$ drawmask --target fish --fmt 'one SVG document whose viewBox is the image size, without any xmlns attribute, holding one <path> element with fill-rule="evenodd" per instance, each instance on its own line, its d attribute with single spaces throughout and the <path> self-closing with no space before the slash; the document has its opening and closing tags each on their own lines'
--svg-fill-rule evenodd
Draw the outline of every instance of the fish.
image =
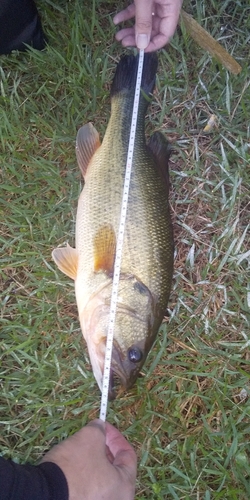
<svg viewBox="0 0 250 500">
<path fill-rule="evenodd" d="M 125 225 L 112 354 L 109 390 L 109 399 L 115 399 L 117 382 L 127 390 L 133 386 L 149 353 L 166 312 L 172 284 L 174 247 L 173 234 L 169 204 L 169 177 L 168 164 L 171 148 L 164 135 L 157 130 L 146 142 L 145 129 L 146 113 L 155 84 L 158 61 L 155 53 L 147 53 L 144 57 L 132 166 Z M 81 329 L 86 342 L 94 376 L 102 392 L 102 388 L 106 341 L 109 322 L 111 295 L 126 164 L 138 64 L 138 57 L 130 54 L 122 57 L 118 63 L 111 87 L 111 114 L 102 143 L 92 123 L 87 123 L 78 130 L 76 141 L 76 151 L 77 161 L 84 180 L 84 186 L 79 198 L 76 217 L 75 248 L 70 246 L 54 248 L 52 257 L 60 270 L 75 281 L 75 293 Z"/>
</svg>

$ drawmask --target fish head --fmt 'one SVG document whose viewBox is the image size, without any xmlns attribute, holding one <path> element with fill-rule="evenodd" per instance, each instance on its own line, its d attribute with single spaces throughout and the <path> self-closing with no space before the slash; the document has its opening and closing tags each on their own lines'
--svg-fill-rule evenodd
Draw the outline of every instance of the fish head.
<svg viewBox="0 0 250 500">
<path fill-rule="evenodd" d="M 157 319 L 155 300 L 149 289 L 138 279 L 133 275 L 121 275 L 120 279 L 115 321 L 109 389 L 109 399 L 115 399 L 115 385 L 117 378 L 125 389 L 131 388 L 137 378 L 155 338 L 160 323 Z M 86 341 L 94 375 L 101 390 L 102 390 L 107 333 L 109 328 L 112 281 L 103 285 L 99 291 L 93 294 L 80 316 L 81 327 Z"/>
</svg>

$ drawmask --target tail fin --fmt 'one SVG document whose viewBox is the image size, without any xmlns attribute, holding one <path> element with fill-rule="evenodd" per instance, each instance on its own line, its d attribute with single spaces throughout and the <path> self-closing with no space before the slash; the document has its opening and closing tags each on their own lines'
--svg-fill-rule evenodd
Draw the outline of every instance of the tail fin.
<svg viewBox="0 0 250 500">
<path fill-rule="evenodd" d="M 139 56 L 125 55 L 121 59 L 117 66 L 111 88 L 111 98 L 125 90 L 129 90 L 133 91 L 135 87 L 136 83 L 137 72 Z M 144 60 L 142 77 L 141 88 L 147 96 L 152 92 L 154 88 L 158 61 L 156 53 L 146 53 L 144 56 Z"/>
</svg>

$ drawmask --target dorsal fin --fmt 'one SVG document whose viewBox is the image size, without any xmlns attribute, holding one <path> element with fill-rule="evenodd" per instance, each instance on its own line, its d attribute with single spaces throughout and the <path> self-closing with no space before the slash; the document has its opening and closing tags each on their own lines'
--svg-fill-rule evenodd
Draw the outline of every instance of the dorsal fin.
<svg viewBox="0 0 250 500">
<path fill-rule="evenodd" d="M 100 145 L 99 135 L 94 126 L 90 123 L 89 123 L 79 128 L 76 139 L 76 154 L 79 167 L 84 178 L 88 166 L 93 155 Z"/>
<path fill-rule="evenodd" d="M 148 145 L 155 158 L 156 162 L 156 167 L 165 183 L 167 188 L 167 193 L 169 190 L 169 174 L 168 163 L 171 152 L 171 147 L 169 143 L 165 137 L 161 132 L 155 132 L 150 138 Z"/>
<path fill-rule="evenodd" d="M 112 276 L 114 268 L 114 264 L 116 248 L 116 236 L 113 228 L 111 224 L 105 224 L 98 230 L 94 238 L 94 271 L 96 272 L 101 270 Z"/>
<path fill-rule="evenodd" d="M 72 248 L 69 244 L 65 247 L 53 249 L 52 255 L 53 259 L 60 270 L 69 277 L 73 279 L 76 279 L 78 264 L 78 255 L 76 249 Z"/>
</svg>

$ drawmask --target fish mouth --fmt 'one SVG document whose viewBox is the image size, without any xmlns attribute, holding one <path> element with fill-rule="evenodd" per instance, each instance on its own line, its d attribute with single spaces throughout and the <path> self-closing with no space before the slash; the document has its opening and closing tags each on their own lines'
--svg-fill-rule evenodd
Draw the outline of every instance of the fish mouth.
<svg viewBox="0 0 250 500">
<path fill-rule="evenodd" d="M 139 372 L 139 370 L 136 371 L 136 374 L 131 375 L 129 378 L 126 378 L 121 370 L 111 368 L 110 371 L 109 383 L 108 396 L 108 400 L 111 401 L 115 399 L 116 398 L 116 394 L 117 388 L 122 387 L 126 390 L 129 390 L 134 384 L 138 376 Z"/>
<path fill-rule="evenodd" d="M 116 390 L 115 390 L 118 384 L 119 385 L 121 383 L 120 379 L 111 367 L 110 373 L 109 384 L 108 396 L 108 400 L 111 401 L 115 399 L 116 397 Z"/>
<path fill-rule="evenodd" d="M 141 364 L 138 366 L 131 369 L 126 368 L 127 363 L 120 349 L 118 344 L 114 341 L 112 353 L 112 362 L 110 372 L 109 385 L 109 389 L 108 393 L 110 401 L 116 399 L 116 389 L 122 386 L 125 390 L 129 390 L 132 387 L 136 380 L 138 376 L 141 366 Z"/>
<path fill-rule="evenodd" d="M 110 371 L 109 384 L 108 397 L 110 402 L 116 398 L 116 390 L 121 386 L 125 388 L 125 390 L 127 386 L 127 382 L 126 375 L 121 367 L 123 367 L 122 366 L 120 359 L 120 355 L 119 358 L 119 365 L 117 365 L 117 350 L 113 345 L 112 362 L 111 368 Z"/>
<path fill-rule="evenodd" d="M 108 399 L 110 401 L 114 400 L 116 397 L 115 389 L 114 384 L 114 373 L 112 369 L 110 369 L 109 382 Z"/>
</svg>

